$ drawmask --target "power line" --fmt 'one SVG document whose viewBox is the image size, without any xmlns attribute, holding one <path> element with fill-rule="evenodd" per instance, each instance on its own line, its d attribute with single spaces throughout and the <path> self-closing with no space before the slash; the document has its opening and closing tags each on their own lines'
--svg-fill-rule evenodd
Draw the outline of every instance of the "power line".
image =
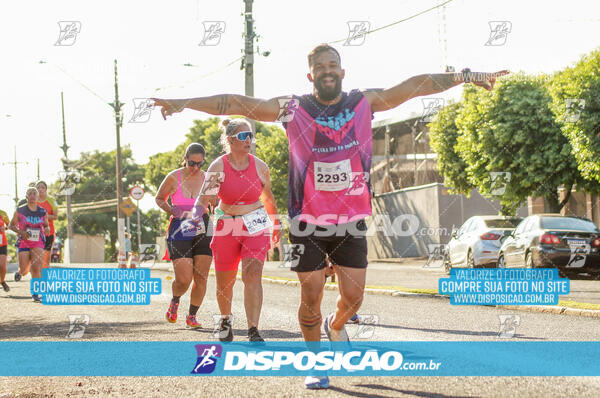
<svg viewBox="0 0 600 398">
<path fill-rule="evenodd" d="M 454 0 L 449 0 L 445 2 L 408 17 L 389 24 L 369 31 L 361 35 L 365 35 L 373 33 L 390 27 L 409 20 L 415 18 L 428 12 L 443 6 L 453 1 Z M 345 42 L 349 39 L 347 38 L 342 39 L 330 42 L 327 44 L 332 44 L 341 42 Z"/>
<path fill-rule="evenodd" d="M 70 74 L 63 68 L 59 65 L 53 63 L 49 63 L 51 65 L 55 67 L 61 71 L 65 75 L 73 80 L 96 97 L 106 104 L 108 101 L 106 100 L 86 85 Z M 49 62 L 46 61 L 41 60 L 43 61 L 39 61 L 40 64 L 45 64 Z"/>
<path fill-rule="evenodd" d="M 157 91 L 175 87 L 181 87 L 186 84 L 193 83 L 200 80 L 224 70 L 244 58 L 242 55 L 234 60 L 223 66 L 217 69 L 205 74 L 191 80 L 186 81 L 181 83 L 171 85 L 157 88 L 154 90 Z M 189 64 L 185 64 L 185 66 L 194 66 Z"/>
</svg>

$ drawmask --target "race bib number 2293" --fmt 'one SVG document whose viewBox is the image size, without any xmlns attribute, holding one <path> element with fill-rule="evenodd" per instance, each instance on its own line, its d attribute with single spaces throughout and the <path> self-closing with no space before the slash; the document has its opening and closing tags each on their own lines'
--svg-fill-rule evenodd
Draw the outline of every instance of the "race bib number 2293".
<svg viewBox="0 0 600 398">
<path fill-rule="evenodd" d="M 314 167 L 315 189 L 319 191 L 340 191 L 349 188 L 350 184 L 351 168 L 350 159 L 346 159 L 341 161 L 332 163 L 320 162 L 314 162 Z"/>
</svg>

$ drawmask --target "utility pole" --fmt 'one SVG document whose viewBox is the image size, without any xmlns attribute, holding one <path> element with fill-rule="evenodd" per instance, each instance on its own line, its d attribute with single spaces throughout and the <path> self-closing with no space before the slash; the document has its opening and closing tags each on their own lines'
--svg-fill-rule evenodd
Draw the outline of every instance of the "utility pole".
<svg viewBox="0 0 600 398">
<path fill-rule="evenodd" d="M 37 158 L 37 181 L 40 181 L 40 160 L 41 159 Z"/>
<path fill-rule="evenodd" d="M 245 27 L 244 36 L 245 40 L 244 55 L 245 81 L 245 95 L 254 97 L 253 67 L 254 61 L 254 48 L 253 43 L 255 35 L 253 28 L 252 10 L 253 0 L 244 0 L 245 6 L 245 10 L 244 14 L 245 20 Z"/>
<path fill-rule="evenodd" d="M 18 175 L 18 165 L 21 164 L 28 164 L 28 162 L 18 162 L 17 159 L 16 145 L 14 148 L 14 161 L 12 162 L 4 162 L 3 165 L 13 165 L 14 167 L 15 192 L 14 200 L 15 204 L 15 210 L 17 209 L 19 200 L 18 195 L 18 183 L 17 179 Z"/>
<path fill-rule="evenodd" d="M 122 125 L 123 116 L 121 112 L 121 108 L 124 103 L 119 102 L 118 91 L 117 59 L 114 59 L 114 76 L 115 82 L 114 86 L 115 90 L 115 98 L 114 102 L 109 104 L 114 110 L 116 129 L 116 142 L 117 146 L 116 151 L 116 184 L 117 206 L 117 222 L 118 232 L 119 250 L 120 252 L 125 250 L 125 240 L 124 233 L 125 221 L 123 218 L 121 209 L 122 199 L 122 162 L 120 140 L 120 129 Z"/>
<path fill-rule="evenodd" d="M 245 71 L 245 95 L 247 96 L 254 97 L 254 82 L 253 75 L 254 53 L 254 42 L 255 34 L 253 26 L 252 12 L 253 0 L 244 0 L 245 6 L 244 17 L 245 21 L 244 40 L 245 38 L 244 53 L 244 59 L 243 63 Z M 248 121 L 251 125 L 252 131 L 256 131 L 254 120 L 247 118 Z M 253 155 L 255 152 L 255 144 L 253 143 L 251 147 Z"/>
<path fill-rule="evenodd" d="M 70 164 L 68 158 L 68 151 L 69 147 L 66 142 L 66 132 L 64 110 L 64 96 L 62 91 L 61 93 L 61 101 L 62 123 L 63 144 L 61 148 L 63 151 L 64 157 L 63 162 L 63 166 L 65 173 L 65 190 L 66 196 L 67 218 L 67 246 L 66 257 L 63 261 L 69 266 L 72 257 L 73 247 L 72 215 L 71 208 L 71 175 Z"/>
</svg>

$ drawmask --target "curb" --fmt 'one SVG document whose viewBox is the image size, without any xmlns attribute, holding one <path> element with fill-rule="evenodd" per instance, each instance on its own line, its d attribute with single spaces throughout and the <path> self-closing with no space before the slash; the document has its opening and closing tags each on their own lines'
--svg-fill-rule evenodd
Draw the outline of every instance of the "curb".
<svg viewBox="0 0 600 398">
<path fill-rule="evenodd" d="M 497 304 L 496 308 L 528 312 L 546 313 L 548 314 L 578 316 L 594 318 L 600 318 L 600 310 L 596 310 L 580 309 L 561 306 L 498 306 Z M 365 288 L 365 293 L 370 294 L 385 295 L 395 297 L 423 297 L 441 299 L 449 299 L 449 296 L 426 293 L 416 293 L 387 289 Z M 284 286 L 300 286 L 299 281 L 295 280 L 278 279 L 263 275 L 262 280 L 267 283 L 276 284 Z M 150 269 L 173 273 L 172 266 L 155 266 Z M 325 290 L 337 291 L 338 287 L 336 284 L 326 283 Z M 208 274 L 214 276 L 214 269 Z M 241 280 L 241 275 L 237 274 L 237 279 Z"/>
<path fill-rule="evenodd" d="M 600 310 L 593 310 L 581 309 L 559 306 L 497 306 L 494 308 L 530 312 L 545 313 L 559 315 L 581 316 L 585 317 L 600 318 Z M 436 294 L 418 293 L 414 293 L 387 289 L 365 288 L 365 294 L 371 294 L 386 295 L 394 297 L 423 297 L 441 299 L 449 299 L 449 296 Z M 289 286 L 300 286 L 299 281 L 279 279 L 275 279 L 268 276 L 263 276 L 262 280 L 267 283 Z M 324 290 L 338 291 L 338 286 L 327 282 L 324 288 Z M 239 274 L 236 279 L 242 279 Z"/>
<path fill-rule="evenodd" d="M 498 308 L 516 310 L 528 312 L 549 313 L 547 314 L 564 315 L 579 316 L 596 318 L 600 318 L 600 310 L 593 310 L 581 309 L 559 306 L 495 306 Z"/>
</svg>

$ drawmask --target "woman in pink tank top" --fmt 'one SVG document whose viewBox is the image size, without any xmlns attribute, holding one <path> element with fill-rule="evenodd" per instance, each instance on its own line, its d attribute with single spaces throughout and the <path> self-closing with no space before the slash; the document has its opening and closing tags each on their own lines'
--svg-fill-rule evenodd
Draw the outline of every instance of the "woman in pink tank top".
<svg viewBox="0 0 600 398">
<path fill-rule="evenodd" d="M 166 316 L 167 321 L 172 323 L 176 322 L 180 297 L 184 295 L 192 283 L 189 311 L 185 321 L 189 327 L 196 328 L 202 327 L 196 319 L 196 315 L 205 295 L 208 275 L 212 259 L 212 252 L 210 248 L 210 234 L 207 234 L 209 223 L 208 214 L 202 214 L 202 220 L 196 229 L 189 229 L 193 206 L 204 181 L 204 173 L 201 168 L 205 160 L 205 150 L 203 146 L 197 143 L 192 143 L 187 147 L 183 160 L 182 167 L 168 174 L 160 185 L 155 201 L 159 207 L 171 216 L 166 240 L 169 256 L 173 263 L 175 278 L 172 284 L 173 297 L 170 303 Z M 171 205 L 166 201 L 170 197 Z"/>
<path fill-rule="evenodd" d="M 201 214 L 211 200 L 220 199 L 220 203 L 215 212 L 214 228 L 211 246 L 214 256 L 217 285 L 217 299 L 221 314 L 219 337 L 220 341 L 233 341 L 233 336 L 231 303 L 233 298 L 233 290 L 240 260 L 242 264 L 242 279 L 244 283 L 244 301 L 248 326 L 248 337 L 250 341 L 264 341 L 258 332 L 258 325 L 262 304 L 262 269 L 270 243 L 271 228 L 274 224 L 272 239 L 274 244 L 279 241 L 280 231 L 275 202 L 272 192 L 268 166 L 261 160 L 250 154 L 252 139 L 254 135 L 248 122 L 244 119 L 225 119 L 223 123 L 222 145 L 228 150 L 226 154 L 218 158 L 209 166 L 201 194 L 196 202 L 195 211 Z"/>
</svg>

